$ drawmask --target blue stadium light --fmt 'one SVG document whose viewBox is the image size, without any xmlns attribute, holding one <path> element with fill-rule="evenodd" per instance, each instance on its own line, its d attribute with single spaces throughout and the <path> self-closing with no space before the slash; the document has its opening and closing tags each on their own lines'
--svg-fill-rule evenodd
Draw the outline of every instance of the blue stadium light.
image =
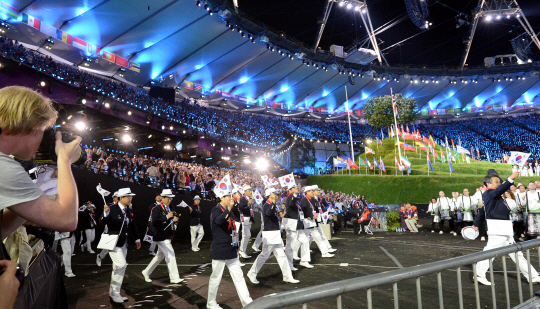
<svg viewBox="0 0 540 309">
<path fill-rule="evenodd" d="M 113 140 L 113 138 L 106 138 L 104 139 L 102 140 L 104 141 Z"/>
<path fill-rule="evenodd" d="M 240 77 L 240 83 L 242 84 L 248 81 L 250 79 L 246 77 L 242 77 L 241 79 Z"/>
<path fill-rule="evenodd" d="M 280 92 L 285 92 L 289 90 L 289 87 L 287 86 L 282 86 L 280 90 L 282 91 Z"/>
</svg>

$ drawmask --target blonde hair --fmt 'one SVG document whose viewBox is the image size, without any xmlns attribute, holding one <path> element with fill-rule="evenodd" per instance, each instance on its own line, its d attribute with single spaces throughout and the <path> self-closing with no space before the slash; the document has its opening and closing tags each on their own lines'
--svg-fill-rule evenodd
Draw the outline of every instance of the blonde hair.
<svg viewBox="0 0 540 309">
<path fill-rule="evenodd" d="M 54 108 L 50 99 L 31 89 L 26 87 L 16 86 L 11 86 L 0 89 L 0 128 L 7 134 L 28 134 L 35 130 L 42 129 L 52 126 L 56 121 L 58 114 Z"/>
</svg>

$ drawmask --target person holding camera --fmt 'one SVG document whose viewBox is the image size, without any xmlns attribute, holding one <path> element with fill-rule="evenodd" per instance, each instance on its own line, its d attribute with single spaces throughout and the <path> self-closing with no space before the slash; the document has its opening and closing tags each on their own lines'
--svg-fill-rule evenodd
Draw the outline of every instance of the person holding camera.
<svg viewBox="0 0 540 309">
<path fill-rule="evenodd" d="M 19 278 L 16 275 L 18 267 L 17 263 L 7 260 L 0 260 L 0 268 L 4 271 L 0 276 L 0 298 L 2 301 L 0 305 L 0 308 L 4 309 L 10 309 L 14 307 L 15 302 L 18 292 L 20 284 Z"/>
<path fill-rule="evenodd" d="M 178 215 L 171 211 L 169 207 L 175 195 L 173 194 L 171 189 L 164 189 L 161 194 L 162 199 L 160 205 L 155 207 L 152 209 L 151 220 L 156 232 L 153 237 L 153 242 L 157 243 L 158 249 L 157 255 L 152 259 L 150 263 L 142 272 L 142 274 L 146 282 L 152 282 L 150 276 L 155 269 L 164 258 L 168 267 L 171 284 L 175 284 L 184 281 L 179 275 L 175 254 L 171 241 L 174 234 L 179 217 Z"/>
<path fill-rule="evenodd" d="M 121 287 L 127 266 L 126 258 L 129 236 L 135 239 L 137 251 L 141 248 L 141 244 L 137 227 L 133 217 L 133 213 L 129 206 L 131 205 L 134 194 L 132 193 L 130 188 L 122 188 L 117 191 L 118 203 L 110 206 L 104 204 L 104 210 L 100 222 L 101 225 L 107 225 L 108 233 L 114 235 L 119 235 L 115 249 L 109 251 L 109 255 L 113 263 L 113 271 L 111 277 L 111 281 L 109 295 L 112 301 L 116 303 L 122 303 L 127 301 L 127 297 L 122 297 L 120 294 Z"/>
<path fill-rule="evenodd" d="M 0 170 L 0 210 L 4 210 L 2 225 L 2 237 L 7 237 L 26 221 L 30 221 L 42 227 L 61 232 L 69 232 L 75 230 L 77 224 L 78 206 L 78 197 L 76 185 L 71 170 L 71 164 L 81 157 L 80 143 L 82 138 L 78 137 L 68 143 L 63 143 L 61 132 L 56 132 L 54 149 L 57 156 L 58 180 L 58 188 L 55 200 L 48 197 L 31 179 L 29 175 L 19 163 L 15 161 L 13 157 L 23 160 L 31 160 L 41 144 L 45 131 L 55 124 L 57 117 L 57 113 L 49 99 L 28 88 L 17 86 L 11 86 L 0 89 Z"/>
</svg>

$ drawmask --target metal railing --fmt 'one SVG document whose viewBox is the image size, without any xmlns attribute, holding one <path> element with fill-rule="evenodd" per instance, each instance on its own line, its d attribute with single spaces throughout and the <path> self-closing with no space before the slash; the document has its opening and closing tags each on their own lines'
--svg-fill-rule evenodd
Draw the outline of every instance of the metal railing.
<svg viewBox="0 0 540 309">
<path fill-rule="evenodd" d="M 493 308 L 497 308 L 493 269 L 493 258 L 502 256 L 506 303 L 506 308 L 511 308 L 506 261 L 506 255 L 514 255 L 516 262 L 517 279 L 519 302 L 523 304 L 523 295 L 519 265 L 518 252 L 524 251 L 528 262 L 529 286 L 530 299 L 534 296 L 531 269 L 530 249 L 539 248 L 539 264 L 540 260 L 540 239 L 528 241 L 486 251 L 479 252 L 459 257 L 415 266 L 382 273 L 324 284 L 265 296 L 255 300 L 244 308 L 249 309 L 261 309 L 280 308 L 301 304 L 303 309 L 307 309 L 308 303 L 331 297 L 336 297 L 336 307 L 342 309 L 342 294 L 366 289 L 367 308 L 372 309 L 373 303 L 372 288 L 392 283 L 394 308 L 399 308 L 398 289 L 398 282 L 410 279 L 416 279 L 417 308 L 422 309 L 421 280 L 422 276 L 433 274 L 437 275 L 439 307 L 444 309 L 444 304 L 441 271 L 455 269 L 457 274 L 457 283 L 459 308 L 463 309 L 464 305 L 461 275 L 461 267 L 467 265 L 473 265 L 474 288 L 476 301 L 476 308 L 481 309 L 478 283 L 476 275 L 477 262 L 489 259 L 491 287 Z"/>
</svg>

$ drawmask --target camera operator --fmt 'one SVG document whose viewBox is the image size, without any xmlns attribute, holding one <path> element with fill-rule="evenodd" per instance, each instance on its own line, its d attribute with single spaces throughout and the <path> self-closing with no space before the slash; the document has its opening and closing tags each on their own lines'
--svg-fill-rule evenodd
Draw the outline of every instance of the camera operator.
<svg viewBox="0 0 540 309">
<path fill-rule="evenodd" d="M 71 164 L 80 157 L 81 149 L 79 145 L 82 139 L 77 136 L 71 143 L 62 143 L 62 133 L 56 132 L 56 138 L 55 151 L 58 157 L 57 165 L 58 169 L 58 189 L 56 199 L 52 200 L 33 182 L 23 167 L 10 156 L 23 160 L 30 160 L 39 147 L 43 137 L 44 131 L 54 125 L 57 117 L 57 113 L 49 99 L 28 88 L 15 86 L 0 88 L 0 168 L 2 172 L 0 176 L 0 210 L 4 210 L 2 226 L 2 237 L 7 237 L 27 220 L 46 228 L 62 232 L 73 231 L 77 226 L 78 201 L 76 185 L 71 170 Z"/>
</svg>

